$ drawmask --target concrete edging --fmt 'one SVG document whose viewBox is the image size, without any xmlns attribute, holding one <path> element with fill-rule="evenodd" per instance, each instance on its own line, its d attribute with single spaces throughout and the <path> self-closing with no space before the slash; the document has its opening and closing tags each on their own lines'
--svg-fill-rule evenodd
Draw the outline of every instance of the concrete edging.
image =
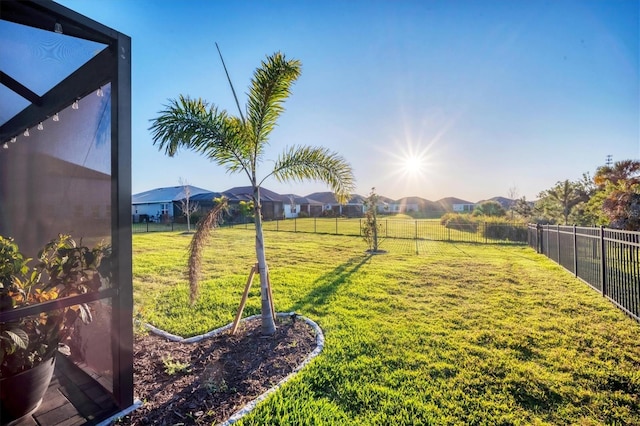
<svg viewBox="0 0 640 426">
<path fill-rule="evenodd" d="M 325 342 L 324 335 L 320 327 L 312 320 L 303 316 L 299 315 L 293 312 L 287 313 L 276 313 L 276 317 L 294 317 L 304 320 L 309 326 L 313 328 L 316 334 L 316 348 L 288 375 L 282 379 L 274 386 L 247 404 L 235 413 L 224 422 L 219 424 L 219 426 L 230 426 L 252 411 L 257 405 L 282 386 L 293 377 L 313 359 L 321 353 L 324 347 Z M 171 341 L 185 343 L 194 343 L 220 334 L 230 329 L 232 326 L 232 323 L 204 334 L 186 338 L 172 334 L 146 323 L 142 325 L 153 333 L 166 338 Z M 241 322 L 260 318 L 260 314 L 241 319 Z"/>
</svg>

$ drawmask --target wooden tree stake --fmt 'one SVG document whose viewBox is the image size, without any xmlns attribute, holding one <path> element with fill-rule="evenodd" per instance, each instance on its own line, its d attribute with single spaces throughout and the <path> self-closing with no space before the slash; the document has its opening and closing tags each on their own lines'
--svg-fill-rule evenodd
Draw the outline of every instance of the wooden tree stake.
<svg viewBox="0 0 640 426">
<path fill-rule="evenodd" d="M 239 324 L 248 296 L 253 280 L 255 274 L 258 269 L 258 263 L 256 263 L 251 269 L 245 288 L 241 301 L 240 305 L 235 318 L 233 325 L 231 329 L 230 334 L 235 334 Z"/>
</svg>

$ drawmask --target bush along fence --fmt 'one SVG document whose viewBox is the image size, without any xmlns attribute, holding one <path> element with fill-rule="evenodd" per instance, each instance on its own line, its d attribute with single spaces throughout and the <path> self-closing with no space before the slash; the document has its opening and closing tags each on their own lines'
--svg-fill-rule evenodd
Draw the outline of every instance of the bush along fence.
<svg viewBox="0 0 640 426">
<path fill-rule="evenodd" d="M 452 222 L 443 226 L 439 221 L 431 220 L 411 220 L 378 218 L 378 236 L 383 239 L 400 239 L 479 243 L 518 244 L 527 244 L 527 224 L 483 222 L 459 223 Z M 335 218 L 297 218 L 267 221 L 263 222 L 264 231 L 316 233 L 363 237 L 364 218 L 349 218 L 337 217 Z M 186 224 L 176 223 L 133 223 L 133 232 L 186 231 Z M 231 223 L 227 222 L 221 226 L 238 228 L 253 229 L 253 223 L 249 221 Z M 191 230 L 195 230 L 194 224 Z"/>
<path fill-rule="evenodd" d="M 619 230 L 606 228 L 529 224 L 528 229 L 529 245 L 556 262 L 598 291 L 626 313 L 640 322 L 640 232 Z"/>
</svg>

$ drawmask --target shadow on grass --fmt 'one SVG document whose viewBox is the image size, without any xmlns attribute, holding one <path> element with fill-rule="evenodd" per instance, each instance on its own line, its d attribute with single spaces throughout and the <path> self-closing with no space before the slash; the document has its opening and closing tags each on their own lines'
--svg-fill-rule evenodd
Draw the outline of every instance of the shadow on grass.
<svg viewBox="0 0 640 426">
<path fill-rule="evenodd" d="M 353 257 L 337 267 L 321 276 L 314 281 L 314 289 L 291 307 L 297 312 L 304 310 L 306 312 L 318 312 L 318 307 L 325 305 L 330 297 L 336 293 L 340 286 L 346 282 L 347 278 L 360 269 L 365 263 L 371 259 L 372 254 L 365 254 L 365 255 Z"/>
</svg>

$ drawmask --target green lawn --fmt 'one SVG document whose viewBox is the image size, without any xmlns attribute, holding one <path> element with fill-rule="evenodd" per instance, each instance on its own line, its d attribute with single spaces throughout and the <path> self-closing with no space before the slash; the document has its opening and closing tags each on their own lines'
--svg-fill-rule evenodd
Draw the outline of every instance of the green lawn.
<svg viewBox="0 0 640 426">
<path fill-rule="evenodd" d="M 380 239 L 413 239 L 439 241 L 474 242 L 505 243 L 507 237 L 514 239 L 513 225 L 503 224 L 496 225 L 489 222 L 489 226 L 503 228 L 503 232 L 496 235 L 494 232 L 495 238 L 484 237 L 483 228 L 488 225 L 482 222 L 474 226 L 462 225 L 458 228 L 448 228 L 442 225 L 439 219 L 413 219 L 406 215 L 398 215 L 394 216 L 382 216 L 378 218 Z M 268 221 L 263 222 L 263 230 L 268 231 L 315 233 L 354 236 L 362 236 L 361 228 L 364 218 L 324 218 L 302 218 Z M 254 227 L 252 223 L 231 225 L 235 228 L 248 229 Z M 515 225 L 522 230 L 520 234 L 527 229 L 525 225 Z"/>
<path fill-rule="evenodd" d="M 498 424 L 640 424 L 640 327 L 590 288 L 541 255 L 526 247 L 423 242 L 419 255 L 391 245 L 385 255 L 367 256 L 362 239 L 344 236 L 267 232 L 265 236 L 277 311 L 296 311 L 316 321 L 325 330 L 326 350 L 290 382 L 241 421 L 242 425 L 288 424 L 293 425 Z M 224 229 L 216 232 L 205 258 L 201 298 L 195 306 L 189 306 L 186 278 L 186 248 L 190 237 L 177 233 L 134 234 L 134 296 L 138 315 L 157 326 L 186 337 L 232 322 L 254 255 L 253 251 L 254 233 L 241 229 Z M 245 315 L 259 313 L 258 285 L 251 292 Z"/>
</svg>

